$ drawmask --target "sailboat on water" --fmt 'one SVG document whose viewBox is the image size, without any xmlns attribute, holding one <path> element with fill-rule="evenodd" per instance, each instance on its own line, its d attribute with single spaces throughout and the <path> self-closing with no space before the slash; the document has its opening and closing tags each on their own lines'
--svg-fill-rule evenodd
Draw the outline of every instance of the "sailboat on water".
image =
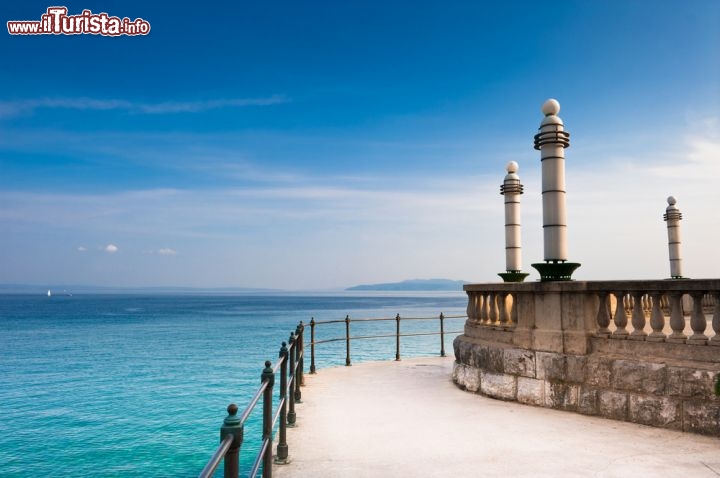
<svg viewBox="0 0 720 478">
<path fill-rule="evenodd" d="M 47 292 L 47 296 L 50 297 L 52 296 L 51 290 L 48 290 Z"/>
</svg>

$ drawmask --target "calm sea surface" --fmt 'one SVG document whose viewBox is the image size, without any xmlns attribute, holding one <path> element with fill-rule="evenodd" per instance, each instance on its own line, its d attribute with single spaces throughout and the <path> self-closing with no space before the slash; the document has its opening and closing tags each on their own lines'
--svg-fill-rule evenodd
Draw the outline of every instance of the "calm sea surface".
<svg viewBox="0 0 720 478">
<path fill-rule="evenodd" d="M 247 296 L 163 295 L 81 295 L 67 296 L 0 295 L 0 476 L 196 476 L 216 448 L 226 405 L 235 401 L 241 410 L 258 385 L 264 359 L 276 360 L 279 347 L 299 321 L 342 319 L 347 313 L 352 317 L 417 317 L 465 314 L 466 299 L 464 293 L 364 293 L 320 296 L 292 295 Z M 352 362 L 393 359 L 395 338 L 352 342 Z M 439 336 L 403 338 L 402 356 L 438 355 L 440 347 Z M 344 364 L 345 352 L 343 341 L 317 346 L 317 368 Z M 246 470 L 257 448 L 260 413 L 255 413 L 246 427 L 241 466 Z M 394 333 L 395 321 L 352 324 L 352 335 Z M 316 341 L 344 335 L 344 324 L 317 326 Z M 401 323 L 404 331 L 438 330 L 438 320 Z M 446 320 L 446 331 L 462 330 L 463 320 Z M 445 350 L 451 355 L 453 334 L 446 337 Z M 309 345 L 305 365 L 309 369 Z"/>
</svg>

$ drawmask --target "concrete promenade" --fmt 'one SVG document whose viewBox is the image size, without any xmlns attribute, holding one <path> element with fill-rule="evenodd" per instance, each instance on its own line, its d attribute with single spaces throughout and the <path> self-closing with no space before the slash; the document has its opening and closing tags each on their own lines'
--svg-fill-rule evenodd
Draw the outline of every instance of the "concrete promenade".
<svg viewBox="0 0 720 478">
<path fill-rule="evenodd" d="M 326 477 L 567 477 L 720 477 L 720 439 L 708 437 L 495 400 L 459 390 L 451 381 L 453 358 L 436 357 L 360 364 L 319 370 L 315 376 L 306 373 L 302 404 L 297 405 L 297 427 L 288 429 L 290 464 L 274 467 L 274 476 L 279 478 Z"/>
</svg>

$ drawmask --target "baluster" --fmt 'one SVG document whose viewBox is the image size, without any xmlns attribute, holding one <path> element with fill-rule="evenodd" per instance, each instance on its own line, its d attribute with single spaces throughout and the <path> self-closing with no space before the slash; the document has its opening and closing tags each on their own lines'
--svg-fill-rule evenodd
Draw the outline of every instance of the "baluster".
<svg viewBox="0 0 720 478">
<path fill-rule="evenodd" d="M 224 477 L 237 477 L 239 473 L 239 458 L 240 450 L 243 440 L 243 436 L 244 428 L 239 417 L 237 417 L 238 406 L 232 403 L 227 408 L 228 416 L 224 419 L 220 434 L 222 442 L 227 435 L 233 435 L 233 441 L 224 458 Z M 205 469 L 201 475 L 204 476 Z"/>
<path fill-rule="evenodd" d="M 498 320 L 498 314 L 496 293 L 490 291 L 488 301 L 489 299 L 489 321 L 488 325 L 495 325 Z"/>
<path fill-rule="evenodd" d="M 441 349 L 440 353 L 441 357 L 445 357 L 446 356 L 444 344 L 444 315 L 442 312 L 439 317 L 440 323 L 440 335 Z"/>
<path fill-rule="evenodd" d="M 599 307 L 597 315 L 597 325 L 599 326 L 599 330 L 596 332 L 596 336 L 601 337 L 609 337 L 611 333 L 608 327 L 610 323 L 610 319 L 608 297 L 608 293 L 603 291 L 598 293 L 599 301 Z"/>
<path fill-rule="evenodd" d="M 346 337 L 345 336 L 346 342 L 346 361 L 345 365 L 347 366 L 351 366 L 350 345 L 350 320 L 349 315 L 346 315 L 345 321 Z"/>
<path fill-rule="evenodd" d="M 707 337 L 704 333 L 707 327 L 707 320 L 704 313 L 702 303 L 704 295 L 704 292 L 692 292 L 691 296 L 693 300 L 693 307 L 691 315 L 690 325 L 693 332 L 692 336 L 687 341 L 688 344 L 699 345 L 703 345 L 707 344 Z"/>
<path fill-rule="evenodd" d="M 629 335 L 628 331 L 626 330 L 627 322 L 627 318 L 624 298 L 625 294 L 622 290 L 614 293 L 616 300 L 616 308 L 614 318 L 614 322 L 616 329 L 612 335 L 613 338 L 624 339 Z"/>
<path fill-rule="evenodd" d="M 642 292 L 636 291 L 632 293 L 633 300 L 632 315 L 632 320 L 633 330 L 629 337 L 631 340 L 644 340 L 647 334 L 644 330 L 646 322 L 645 314 L 644 314 L 642 301 L 644 293 Z"/>
<path fill-rule="evenodd" d="M 396 361 L 400 361 L 400 322 L 401 318 L 399 312 L 396 316 L 396 352 L 395 359 Z"/>
<path fill-rule="evenodd" d="M 288 407 L 287 398 L 287 380 L 289 353 L 286 342 L 282 342 L 278 357 L 282 360 L 280 371 L 280 380 L 279 401 L 283 403 L 280 409 L 279 422 L 279 437 L 277 447 L 277 454 L 275 459 L 275 463 L 280 464 L 288 464 L 287 422 L 287 411 Z"/>
<path fill-rule="evenodd" d="M 666 337 L 663 331 L 665 324 L 665 317 L 661 308 L 662 294 L 659 292 L 652 292 L 650 296 L 652 300 L 652 306 L 650 320 L 650 324 L 653 331 L 647 338 L 648 341 L 660 342 L 665 340 Z"/>
<path fill-rule="evenodd" d="M 287 386 L 288 386 L 287 395 L 289 399 L 288 405 L 287 422 L 287 427 L 294 427 L 296 422 L 295 401 L 295 395 L 294 390 L 296 377 L 295 372 L 296 355 L 297 349 L 295 342 L 295 337 L 294 332 L 291 331 L 288 343 L 289 358 L 288 369 L 288 377 L 289 375 Z"/>
<path fill-rule="evenodd" d="M 686 335 L 684 334 L 685 324 L 682 307 L 682 292 L 671 292 L 670 297 L 670 326 L 673 332 L 671 334 L 666 340 L 669 342 L 680 343 L 685 343 L 686 339 Z"/>
<path fill-rule="evenodd" d="M 310 374 L 316 374 L 315 355 L 315 325 L 314 317 L 311 317 L 311 323 L 310 321 L 311 329 L 311 359 Z"/>
<path fill-rule="evenodd" d="M 272 478 L 272 471 L 273 455 L 272 444 L 273 440 L 272 433 L 272 395 L 274 383 L 274 374 L 271 362 L 266 360 L 264 369 L 261 376 L 261 383 L 267 382 L 267 386 L 263 394 L 263 441 L 268 440 L 268 444 L 263 457 L 263 478 Z"/>
<path fill-rule="evenodd" d="M 711 293 L 714 300 L 714 309 L 712 323 L 712 327 L 715 334 L 710 340 L 709 345 L 720 346 L 720 291 L 715 291 Z"/>
<path fill-rule="evenodd" d="M 481 323 L 487 325 L 490 320 L 489 309 L 489 305 L 488 298 L 489 294 L 485 292 L 482 295 L 481 319 Z"/>
<path fill-rule="evenodd" d="M 298 402 L 300 401 L 301 392 L 299 387 L 305 385 L 304 378 L 304 324 L 302 319 L 297 326 L 296 331 L 297 341 L 299 346 L 298 351 L 298 376 L 299 378 L 297 386 Z"/>
<path fill-rule="evenodd" d="M 509 313 L 507 307 L 507 300 L 508 292 L 500 292 L 498 295 L 499 322 L 500 326 L 505 327 L 510 326 L 510 318 Z"/>
</svg>

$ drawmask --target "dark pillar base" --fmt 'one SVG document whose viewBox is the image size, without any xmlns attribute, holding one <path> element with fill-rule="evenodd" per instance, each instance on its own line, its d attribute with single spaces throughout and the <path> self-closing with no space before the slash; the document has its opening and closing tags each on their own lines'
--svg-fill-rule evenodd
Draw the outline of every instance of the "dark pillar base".
<svg viewBox="0 0 720 478">
<path fill-rule="evenodd" d="M 518 271 L 506 271 L 508 272 L 498 274 L 503 280 L 505 282 L 524 282 L 525 278 L 529 275 L 529 273 L 525 273 Z"/>
<path fill-rule="evenodd" d="M 558 281 L 570 281 L 573 272 L 582 265 L 580 263 L 560 262 L 547 262 L 543 263 L 536 263 L 530 265 L 540 273 L 541 278 L 541 282 Z"/>
</svg>

